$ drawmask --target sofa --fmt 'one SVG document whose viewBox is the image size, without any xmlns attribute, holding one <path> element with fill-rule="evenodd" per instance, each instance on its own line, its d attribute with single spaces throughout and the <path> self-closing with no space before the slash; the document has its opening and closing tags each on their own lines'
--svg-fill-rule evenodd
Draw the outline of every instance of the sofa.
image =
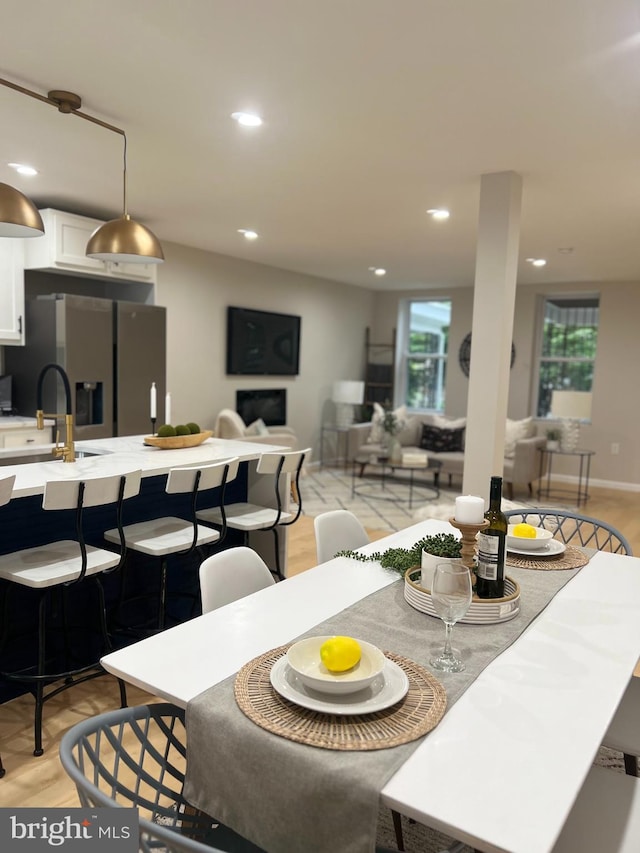
<svg viewBox="0 0 640 853">
<path fill-rule="evenodd" d="M 251 424 L 247 425 L 238 413 L 230 409 L 222 409 L 217 417 L 214 428 L 214 436 L 218 438 L 253 442 L 256 443 L 286 446 L 292 450 L 298 449 L 297 437 L 293 429 L 286 426 L 267 427 L 260 418 Z"/>
<path fill-rule="evenodd" d="M 426 451 L 429 457 L 438 460 L 441 464 L 440 475 L 447 475 L 451 486 L 454 479 L 458 481 L 462 479 L 464 463 L 464 434 L 466 426 L 466 418 L 454 419 L 435 414 L 408 414 L 403 406 L 394 413 L 400 429 L 395 436 L 403 452 L 415 453 L 421 450 Z M 536 428 L 531 417 L 519 421 L 507 419 L 505 435 L 505 454 L 503 464 L 503 477 L 506 498 L 513 499 L 514 486 L 527 485 L 529 495 L 533 495 L 533 482 L 539 479 L 541 458 L 539 450 L 546 448 L 546 437 L 536 435 Z M 371 422 L 355 424 L 349 429 L 349 459 L 384 453 L 382 422 L 385 413 L 381 406 L 375 404 Z M 544 454 L 543 466 L 547 465 L 547 458 Z M 542 474 L 547 472 L 544 466 Z"/>
</svg>

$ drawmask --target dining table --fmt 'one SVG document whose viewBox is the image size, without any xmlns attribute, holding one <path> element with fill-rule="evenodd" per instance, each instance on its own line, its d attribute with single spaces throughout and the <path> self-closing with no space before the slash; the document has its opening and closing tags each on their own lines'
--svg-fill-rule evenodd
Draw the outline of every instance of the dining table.
<svg viewBox="0 0 640 853">
<path fill-rule="evenodd" d="M 496 652 L 481 662 L 462 685 L 457 674 L 432 672 L 448 699 L 440 720 L 411 745 L 383 750 L 400 757 L 376 794 L 380 807 L 388 807 L 482 851 L 509 853 L 550 853 L 566 821 L 640 656 L 640 559 L 606 552 L 594 552 L 578 570 L 551 572 L 509 565 L 507 573 L 518 582 L 523 606 L 509 622 L 511 631 Z M 445 628 L 439 618 L 417 611 L 402 597 L 403 577 L 376 561 L 344 555 L 105 656 L 101 661 L 107 672 L 188 710 L 211 692 L 228 688 L 231 703 L 239 677 L 253 662 L 324 626 L 336 624 L 383 596 L 391 596 L 395 610 L 383 627 L 385 652 L 410 648 L 402 627 L 405 619 L 419 629 L 413 635 L 415 658 L 425 661 L 442 648 Z M 363 557 L 395 548 L 411 548 L 426 535 L 455 532 L 448 522 L 430 518 L 357 549 Z M 490 624 L 456 624 L 452 638 L 470 662 L 477 659 L 476 650 L 486 647 Z M 291 750 L 291 742 L 264 730 L 248 719 L 254 744 Z M 238 750 L 237 759 L 250 787 L 261 790 L 260 765 Z M 326 768 L 319 748 L 316 800 L 305 805 L 316 809 Z M 546 581 L 548 592 L 534 610 L 530 607 L 538 581 Z M 314 765 L 310 762 L 304 771 L 313 777 Z M 555 575 L 556 586 L 548 586 L 549 575 Z M 339 766 L 349 769 L 347 756 Z"/>
</svg>

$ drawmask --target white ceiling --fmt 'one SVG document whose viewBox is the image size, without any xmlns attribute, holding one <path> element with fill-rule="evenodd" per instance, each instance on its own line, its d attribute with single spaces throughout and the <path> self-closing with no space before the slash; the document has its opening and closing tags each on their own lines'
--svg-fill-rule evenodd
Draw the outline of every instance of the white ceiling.
<svg viewBox="0 0 640 853">
<path fill-rule="evenodd" d="M 128 135 L 129 211 L 162 239 L 357 285 L 385 289 L 453 286 L 473 283 L 480 175 L 512 169 L 524 177 L 519 282 L 640 280 L 640 16 L 638 0 L 98 0 L 0 0 L 0 75 L 44 94 L 51 89 L 68 89 L 82 96 L 84 110 L 124 129 Z M 121 212 L 122 137 L 0 86 L 0 179 L 22 189 L 39 204 L 110 219 Z M 244 129 L 228 118 L 234 110 L 257 110 L 266 120 L 261 129 Z M 36 178 L 22 178 L 6 166 L 7 161 L 27 162 L 41 171 Z M 452 210 L 448 222 L 432 222 L 425 209 L 443 206 Z M 236 229 L 256 229 L 261 238 L 249 244 Z M 532 268 L 526 257 L 547 257 L 547 267 Z M 369 266 L 387 267 L 385 279 L 372 276 Z"/>
</svg>

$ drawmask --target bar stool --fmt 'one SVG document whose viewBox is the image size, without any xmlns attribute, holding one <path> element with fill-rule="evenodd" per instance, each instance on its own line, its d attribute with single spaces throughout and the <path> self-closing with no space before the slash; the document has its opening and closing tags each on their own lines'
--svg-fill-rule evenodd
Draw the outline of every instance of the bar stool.
<svg viewBox="0 0 640 853">
<path fill-rule="evenodd" d="M 118 569 L 124 561 L 125 551 L 121 517 L 123 501 L 138 494 L 140 488 L 141 472 L 137 471 L 105 477 L 50 481 L 45 486 L 42 506 L 44 510 L 74 511 L 76 538 L 62 539 L 0 556 L 0 579 L 8 582 L 4 599 L 4 622 L 0 650 L 6 650 L 10 632 L 11 597 L 18 586 L 31 590 L 37 604 L 37 643 L 36 662 L 0 674 L 9 680 L 26 684 L 35 697 L 34 736 L 34 756 L 42 755 L 42 720 L 44 703 L 57 694 L 74 685 L 105 674 L 99 662 L 101 656 L 113 649 L 107 627 L 105 597 L 100 577 Z M 119 550 L 108 550 L 87 543 L 86 509 L 112 505 L 120 534 L 117 540 Z M 71 632 L 79 630 L 79 625 L 70 625 L 69 614 L 86 614 L 90 601 L 82 597 L 84 589 L 93 590 L 97 600 L 98 625 L 84 629 L 82 649 L 71 641 Z M 88 633 L 98 632 L 100 638 L 99 649 L 94 649 L 88 641 Z M 123 681 L 119 681 L 122 707 L 126 706 L 126 694 Z M 45 687 L 60 681 L 64 682 L 45 694 Z M 54 643 L 55 630 L 62 635 L 63 642 Z M 88 650 L 88 659 L 81 660 L 81 654 Z M 30 659 L 26 651 L 21 663 Z M 72 528 L 72 517 L 67 522 Z"/>
<path fill-rule="evenodd" d="M 225 507 L 224 523 L 229 528 L 244 532 L 244 545 L 247 545 L 249 533 L 257 531 L 271 531 L 274 537 L 275 547 L 275 573 L 280 580 L 284 579 L 281 569 L 278 529 L 296 523 L 302 512 L 302 500 L 299 488 L 299 479 L 305 457 L 310 451 L 310 447 L 303 450 L 283 452 L 270 452 L 262 454 L 257 464 L 256 471 L 259 475 L 273 478 L 272 487 L 265 491 L 269 505 L 245 502 L 231 504 Z M 293 511 L 283 509 L 283 496 L 288 488 L 280 479 L 281 475 L 288 475 L 294 479 L 291 486 L 297 496 L 297 508 Z M 211 508 L 196 512 L 198 519 L 208 523 L 223 524 L 223 515 L 220 509 Z"/>
<path fill-rule="evenodd" d="M 174 516 L 163 516 L 125 526 L 123 530 L 127 549 L 160 560 L 159 585 L 157 594 L 151 596 L 157 600 L 157 615 L 154 623 L 132 626 L 124 625 L 124 631 L 142 636 L 164 630 L 167 613 L 167 578 L 168 560 L 170 556 L 183 558 L 204 547 L 221 543 L 226 535 L 224 497 L 226 485 L 237 477 L 239 462 L 237 456 L 206 465 L 172 468 L 168 474 L 165 489 L 166 495 L 188 495 L 188 506 L 185 512 L 186 518 Z M 219 489 L 216 510 L 221 518 L 217 528 L 197 523 L 196 512 L 199 493 L 212 489 Z M 127 562 L 123 570 L 120 600 L 117 609 L 117 621 L 123 625 L 122 611 L 125 606 L 150 597 L 147 591 L 127 598 L 125 594 L 129 567 Z M 104 533 L 106 541 L 117 541 L 118 529 L 112 529 Z M 193 597 L 199 600 L 199 593 Z"/>
<path fill-rule="evenodd" d="M 0 479 L 0 506 L 4 506 L 10 501 L 14 483 L 15 481 L 15 475 L 14 475 Z M 2 759 L 0 755 L 0 779 L 4 776 L 6 771 L 2 763 Z"/>
</svg>

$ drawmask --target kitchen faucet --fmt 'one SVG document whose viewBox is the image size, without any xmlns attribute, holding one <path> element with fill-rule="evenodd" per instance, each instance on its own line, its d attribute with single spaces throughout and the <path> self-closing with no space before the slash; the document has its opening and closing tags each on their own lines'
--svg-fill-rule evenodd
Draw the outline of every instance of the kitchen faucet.
<svg viewBox="0 0 640 853">
<path fill-rule="evenodd" d="M 55 457 L 62 457 L 64 462 L 75 462 L 75 454 L 73 432 L 72 397 L 69 379 L 64 369 L 56 363 L 49 363 L 41 370 L 37 384 L 37 409 L 36 413 L 37 427 L 40 430 L 44 429 L 44 417 L 58 419 L 64 417 L 66 430 L 65 445 L 59 446 L 59 430 L 56 431 L 56 446 L 52 452 Z M 64 384 L 66 400 L 66 414 L 64 415 L 58 413 L 46 414 L 42 411 L 43 381 L 46 374 L 50 369 L 55 369 L 60 375 Z"/>
</svg>

